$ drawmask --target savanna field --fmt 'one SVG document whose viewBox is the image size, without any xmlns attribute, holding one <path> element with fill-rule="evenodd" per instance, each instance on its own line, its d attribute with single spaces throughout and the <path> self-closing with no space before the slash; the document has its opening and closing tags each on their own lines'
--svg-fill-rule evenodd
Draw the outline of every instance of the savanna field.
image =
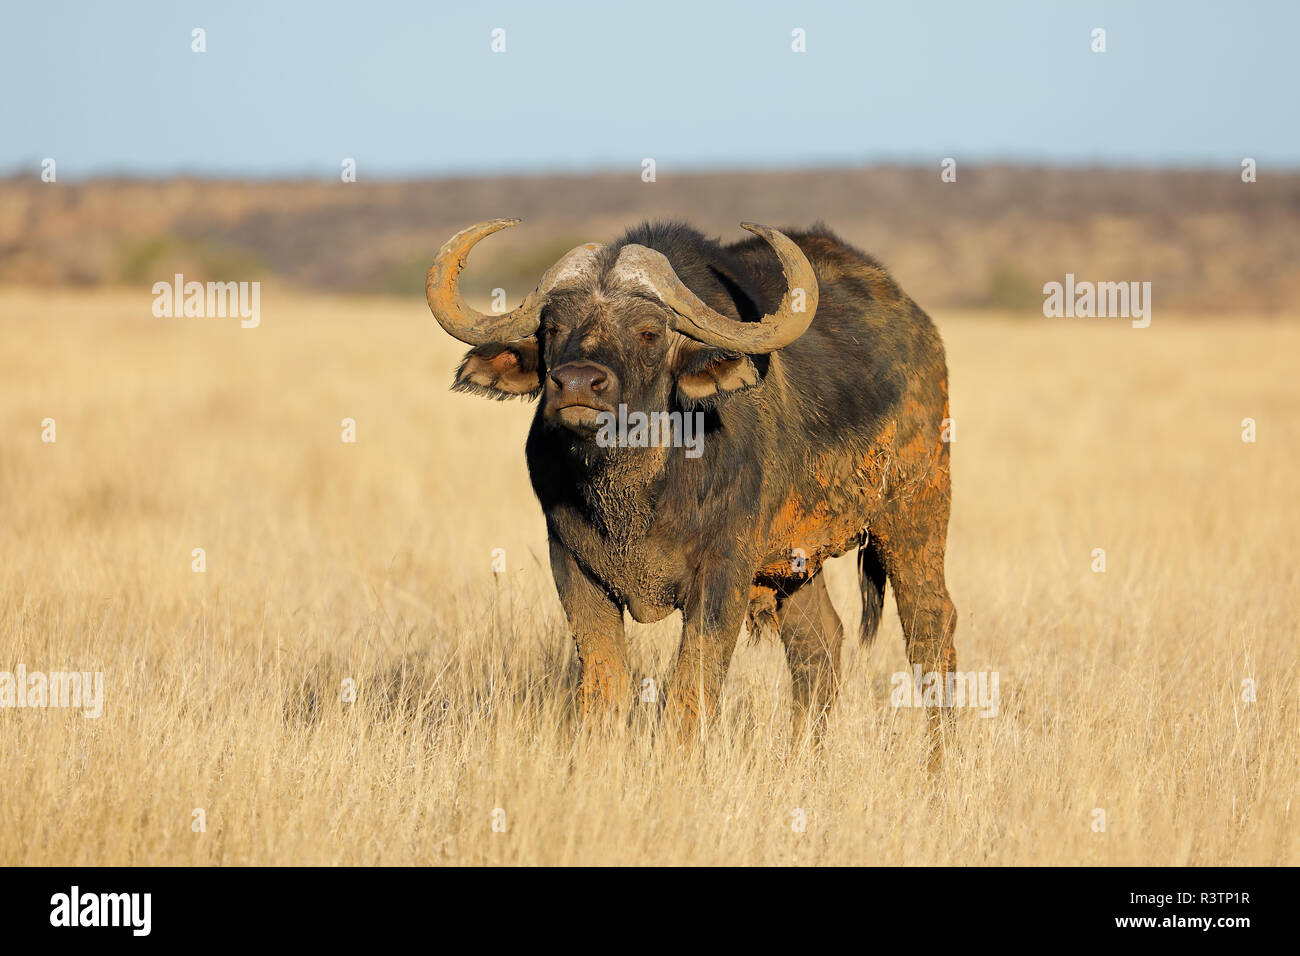
<svg viewBox="0 0 1300 956">
<path fill-rule="evenodd" d="M 103 671 L 103 716 L 62 709 L 0 709 L 0 865 L 345 864 L 1300 864 L 1300 638 L 1298 443 L 1300 325 L 1243 314 L 1203 320 L 1155 310 L 1147 330 L 1116 319 L 1050 319 L 932 308 L 948 349 L 955 434 L 947 580 L 958 611 L 958 668 L 999 673 L 998 714 L 960 713 L 957 750 L 938 775 L 922 769 L 923 713 L 890 707 L 891 675 L 907 667 L 892 595 L 874 647 L 846 643 L 843 688 L 821 751 L 790 742 L 788 673 L 777 641 L 739 642 L 717 722 L 693 751 L 653 735 L 653 705 L 640 705 L 626 730 L 581 734 L 571 716 L 577 664 L 549 574 L 542 516 L 528 484 L 522 445 L 533 408 L 447 392 L 462 347 L 439 330 L 421 299 L 307 295 L 268 281 L 256 330 L 231 319 L 154 319 L 148 291 L 0 290 L 0 669 Z M 676 651 L 679 620 L 629 626 L 634 672 L 663 684 Z M 848 634 L 856 636 L 859 602 L 852 554 L 827 570 Z M 1255 419 L 1257 442 L 1242 442 L 1244 418 Z M 55 419 L 57 441 L 42 442 L 43 419 Z M 356 442 L 340 440 L 346 418 L 356 420 Z"/>
</svg>

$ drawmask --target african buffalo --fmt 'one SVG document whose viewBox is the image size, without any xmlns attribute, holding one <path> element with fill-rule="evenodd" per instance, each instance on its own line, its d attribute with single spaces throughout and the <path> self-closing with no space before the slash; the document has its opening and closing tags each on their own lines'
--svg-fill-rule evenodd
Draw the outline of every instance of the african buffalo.
<svg viewBox="0 0 1300 956">
<path fill-rule="evenodd" d="M 519 221 L 507 218 L 474 225 L 448 240 L 428 273 L 425 293 L 434 316 L 449 334 L 473 346 L 457 370 L 453 388 L 495 398 L 541 398 L 525 447 L 530 478 L 547 520 L 553 577 L 577 645 L 581 671 L 578 705 L 583 717 L 626 709 L 633 697 L 622 611 L 650 623 L 680 609 L 685 625 L 676 663 L 665 690 L 665 710 L 688 737 L 715 713 L 719 692 L 746 613 L 752 630 L 778 629 L 793 678 L 796 728 L 820 729 L 836 691 L 843 630 L 820 571 L 825 561 L 858 546 L 863 641 L 871 641 L 880 621 L 886 576 L 893 584 L 910 664 L 945 676 L 955 670 L 954 611 L 944 580 L 945 539 L 950 507 L 947 376 L 943 346 L 934 325 L 879 264 L 821 227 L 783 233 L 762 225 L 741 224 L 756 237 L 725 246 L 680 223 L 642 223 L 614 243 L 580 245 L 555 263 L 517 309 L 497 316 L 476 312 L 459 295 L 458 278 L 476 242 Z M 680 413 L 654 442 L 613 442 L 607 425 L 616 412 Z M 686 416 L 703 426 L 695 456 L 669 438 Z M 948 707 L 927 712 L 932 744 L 946 736 Z"/>
</svg>

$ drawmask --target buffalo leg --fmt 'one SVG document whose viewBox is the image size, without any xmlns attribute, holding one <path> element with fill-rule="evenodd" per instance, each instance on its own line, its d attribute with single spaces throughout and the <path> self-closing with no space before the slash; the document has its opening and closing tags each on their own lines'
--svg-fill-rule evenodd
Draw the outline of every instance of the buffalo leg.
<svg viewBox="0 0 1300 956">
<path fill-rule="evenodd" d="M 691 741 L 699 731 L 701 722 L 709 723 L 715 718 L 722 686 L 747 608 L 750 590 L 748 577 L 731 575 L 724 578 L 714 578 L 699 588 L 683 609 L 683 636 L 677 659 L 665 690 L 666 702 L 665 716 L 677 729 L 683 741 Z"/>
<path fill-rule="evenodd" d="M 551 538 L 550 553 L 553 577 L 575 641 L 580 670 L 577 698 L 579 717 L 584 720 L 603 714 L 618 714 L 626 711 L 630 704 L 632 682 L 629 666 L 622 610 L 597 583 L 591 579 L 562 544 Z"/>
<path fill-rule="evenodd" d="M 843 625 L 832 604 L 823 574 L 819 573 L 796 591 L 778 599 L 780 630 L 791 674 L 794 703 L 793 728 L 796 741 L 810 728 L 818 739 L 824 730 L 826 715 L 834 700 L 837 688 Z"/>
<path fill-rule="evenodd" d="M 894 593 L 905 638 L 908 661 L 913 670 L 919 666 L 923 675 L 937 675 L 931 679 L 941 681 L 940 706 L 926 707 L 930 767 L 938 766 L 955 730 L 952 703 L 948 698 L 949 675 L 956 671 L 956 655 L 953 638 L 957 614 L 946 587 L 944 569 L 945 546 L 949 504 L 946 481 L 940 480 L 916 495 L 900 499 L 880 520 L 876 544 L 882 555 Z"/>
</svg>

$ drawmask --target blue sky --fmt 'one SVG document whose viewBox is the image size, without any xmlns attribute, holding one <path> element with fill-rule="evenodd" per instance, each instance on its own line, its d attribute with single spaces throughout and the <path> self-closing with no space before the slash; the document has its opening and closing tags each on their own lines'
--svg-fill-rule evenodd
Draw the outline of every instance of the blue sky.
<svg viewBox="0 0 1300 956">
<path fill-rule="evenodd" d="M 44 156 L 57 159 L 60 179 L 119 173 L 337 177 L 342 157 L 355 157 L 360 178 L 472 172 L 633 169 L 652 156 L 660 168 L 785 167 L 883 161 L 995 160 L 1237 166 L 1244 155 L 1273 166 L 1300 167 L 1299 2 L 1077 2 L 732 2 L 566 3 L 384 2 L 69 3 L 42 1 L 7 5 L 0 34 L 0 172 L 36 169 Z M 207 53 L 191 53 L 191 29 L 206 29 Z M 1107 53 L 1090 51 L 1092 28 L 1106 29 Z M 806 30 L 807 53 L 791 52 L 791 30 Z M 491 53 L 492 29 L 505 29 L 506 53 Z"/>
</svg>

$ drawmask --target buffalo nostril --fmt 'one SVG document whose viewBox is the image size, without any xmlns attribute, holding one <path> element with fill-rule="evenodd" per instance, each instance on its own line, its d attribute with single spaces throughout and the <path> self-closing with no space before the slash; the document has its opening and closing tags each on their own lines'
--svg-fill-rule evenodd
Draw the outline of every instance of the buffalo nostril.
<svg viewBox="0 0 1300 956">
<path fill-rule="evenodd" d="M 561 366 L 551 373 L 550 378 L 563 392 L 582 393 L 586 392 L 595 393 L 602 391 L 610 385 L 608 371 L 593 365 L 574 363 Z"/>
</svg>

